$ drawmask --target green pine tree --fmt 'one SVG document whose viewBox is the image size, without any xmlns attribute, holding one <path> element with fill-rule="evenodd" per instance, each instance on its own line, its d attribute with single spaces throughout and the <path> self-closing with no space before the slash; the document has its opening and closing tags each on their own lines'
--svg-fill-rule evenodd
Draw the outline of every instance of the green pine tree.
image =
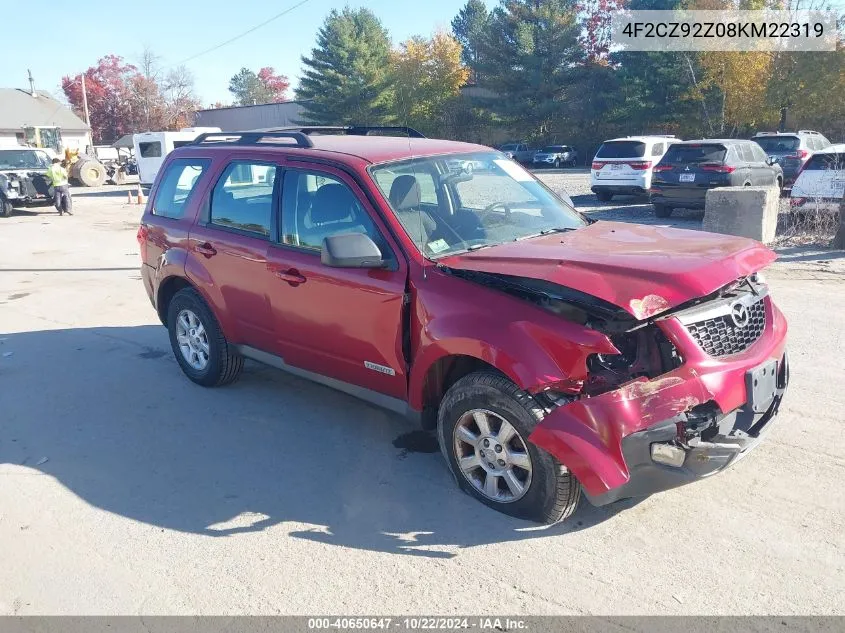
<svg viewBox="0 0 845 633">
<path fill-rule="evenodd" d="M 341 11 L 333 10 L 327 17 L 317 36 L 317 46 L 312 50 L 311 57 L 302 57 L 305 69 L 297 91 L 297 99 L 303 101 L 304 113 L 309 122 L 327 125 L 353 124 L 374 125 L 389 123 L 391 119 L 392 95 L 390 85 L 390 40 L 387 32 L 375 15 L 368 9 L 352 9 L 348 7 Z"/>
<path fill-rule="evenodd" d="M 462 62 L 470 69 L 472 81 L 478 82 L 481 78 L 479 72 L 481 64 L 481 49 L 483 40 L 490 24 L 490 15 L 483 0 L 468 0 L 466 4 L 451 22 L 452 30 L 454 36 L 462 46 Z"/>
</svg>

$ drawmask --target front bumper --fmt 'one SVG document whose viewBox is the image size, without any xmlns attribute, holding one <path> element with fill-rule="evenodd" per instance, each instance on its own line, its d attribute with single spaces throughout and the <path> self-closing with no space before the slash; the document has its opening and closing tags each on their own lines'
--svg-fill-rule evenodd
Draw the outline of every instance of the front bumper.
<svg viewBox="0 0 845 633">
<path fill-rule="evenodd" d="M 622 452 L 629 471 L 629 479 L 627 483 L 610 491 L 594 496 L 585 491 L 588 498 L 593 505 L 602 506 L 625 498 L 646 496 L 690 483 L 717 473 L 736 463 L 757 446 L 765 433 L 770 430 L 775 420 L 789 381 L 788 359 L 785 354 L 781 363 L 777 395 L 768 410 L 756 415 L 747 405 L 728 414 L 716 416 L 718 429 L 705 440 L 699 437 L 690 442 L 682 449 L 685 454 L 683 464 L 677 468 L 656 462 L 653 458 L 651 449 L 654 444 L 675 445 L 679 426 L 687 423 L 687 414 L 681 414 L 622 439 Z"/>
<path fill-rule="evenodd" d="M 551 411 L 534 430 L 528 439 L 554 456 L 578 478 L 587 497 L 598 505 L 633 496 L 647 495 L 711 475 L 731 465 L 751 450 L 775 417 L 788 384 L 788 363 L 786 357 L 786 320 L 768 296 L 765 301 L 767 327 L 758 340 L 742 353 L 718 358 L 711 357 L 699 346 L 677 317 L 668 317 L 657 322 L 664 334 L 684 354 L 684 363 L 675 370 L 654 379 L 640 378 L 601 395 L 576 400 Z M 774 361 L 778 362 L 778 382 L 774 397 L 764 410 L 754 399 L 755 390 L 748 381 L 748 374 Z M 668 442 L 681 446 L 686 453 L 680 467 L 666 466 L 651 459 L 651 445 Z M 700 436 L 685 434 L 684 424 L 697 420 Z"/>
</svg>

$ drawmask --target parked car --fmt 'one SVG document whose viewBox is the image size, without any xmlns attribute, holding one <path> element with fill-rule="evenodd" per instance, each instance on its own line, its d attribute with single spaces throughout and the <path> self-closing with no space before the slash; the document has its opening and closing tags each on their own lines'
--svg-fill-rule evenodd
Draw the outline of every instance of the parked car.
<svg viewBox="0 0 845 633">
<path fill-rule="evenodd" d="M 774 420 L 787 385 L 786 322 L 759 271 L 776 259 L 766 246 L 744 238 L 634 224 L 590 221 L 571 209 L 520 165 L 483 146 L 434 139 L 319 135 L 289 132 L 208 134 L 168 155 L 153 187 L 138 230 L 143 286 L 168 333 L 176 360 L 189 380 L 209 388 L 236 380 L 247 357 L 286 370 L 406 415 L 436 434 L 448 466 L 460 487 L 478 500 L 506 514 L 547 523 L 564 519 L 574 511 L 582 492 L 595 504 L 654 493 L 722 471 L 752 449 Z M 450 171 L 448 161 L 479 161 L 491 167 L 483 172 Z M 314 458 L 314 468 L 333 467 Z"/>
<path fill-rule="evenodd" d="M 838 213 L 842 200 L 845 195 L 845 144 L 837 144 L 828 147 L 813 154 L 805 164 L 792 187 L 790 204 L 793 211 L 804 212 L 808 211 L 834 213 Z"/>
<path fill-rule="evenodd" d="M 598 150 L 591 166 L 591 189 L 600 201 L 610 201 L 614 195 L 624 194 L 635 195 L 647 195 L 651 186 L 652 168 L 662 157 L 670 145 L 679 140 L 672 136 L 631 136 L 605 141 Z"/>
<path fill-rule="evenodd" d="M 574 167 L 577 165 L 578 156 L 576 150 L 570 146 L 564 145 L 551 145 L 543 148 L 534 154 L 532 163 L 536 167 L 551 167 L 558 168 L 567 166 Z"/>
<path fill-rule="evenodd" d="M 0 147 L 0 217 L 10 217 L 14 207 L 24 207 L 49 205 L 53 203 L 53 194 L 52 187 L 46 176 L 46 172 L 51 162 L 49 154 L 42 149 L 21 147 Z"/>
<path fill-rule="evenodd" d="M 752 138 L 763 150 L 766 154 L 782 167 L 784 178 L 784 188 L 788 190 L 792 187 L 798 174 L 813 152 L 823 150 L 831 145 L 830 141 L 818 132 L 810 130 L 800 130 L 794 133 L 759 133 Z"/>
<path fill-rule="evenodd" d="M 499 148 L 502 153 L 509 158 L 518 162 L 525 164 L 531 163 L 536 152 L 536 150 L 531 149 L 526 143 L 510 143 L 501 146 Z"/>
<path fill-rule="evenodd" d="M 656 216 L 663 218 L 671 216 L 673 208 L 704 209 L 707 190 L 717 187 L 738 186 L 776 186 L 780 189 L 783 185 L 783 172 L 779 165 L 765 155 L 760 146 L 751 141 L 734 139 L 705 139 L 678 143 L 671 146 L 665 155 L 655 167 L 650 195 Z"/>
</svg>

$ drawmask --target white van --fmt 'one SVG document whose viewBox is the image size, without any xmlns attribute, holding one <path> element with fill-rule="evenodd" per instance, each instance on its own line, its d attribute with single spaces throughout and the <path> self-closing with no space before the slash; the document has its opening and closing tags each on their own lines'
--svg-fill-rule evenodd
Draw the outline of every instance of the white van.
<svg viewBox="0 0 845 633">
<path fill-rule="evenodd" d="M 154 181 L 166 155 L 178 147 L 191 143 L 201 134 L 211 132 L 220 132 L 221 128 L 213 127 L 196 127 L 194 128 L 184 128 L 178 131 L 148 132 L 133 135 L 134 152 L 137 164 L 140 184 L 144 190 L 149 190 Z"/>
<path fill-rule="evenodd" d="M 845 144 L 830 145 L 825 149 L 814 152 L 801 169 L 792 187 L 790 198 L 790 207 L 796 211 L 819 211 L 835 213 L 839 211 L 840 205 L 845 193 Z"/>
<path fill-rule="evenodd" d="M 608 140 L 603 143 L 596 154 L 591 166 L 591 189 L 600 201 L 610 201 L 614 195 L 620 194 L 639 195 L 647 195 L 651 186 L 652 172 L 654 166 L 658 163 L 672 143 L 681 142 L 675 136 L 631 136 Z"/>
</svg>

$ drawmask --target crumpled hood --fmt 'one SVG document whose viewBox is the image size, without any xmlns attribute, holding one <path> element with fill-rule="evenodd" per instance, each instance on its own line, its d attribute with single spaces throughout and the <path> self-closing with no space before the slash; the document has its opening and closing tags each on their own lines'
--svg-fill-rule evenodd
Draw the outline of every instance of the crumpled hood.
<svg viewBox="0 0 845 633">
<path fill-rule="evenodd" d="M 478 251 L 443 258 L 438 262 L 451 268 L 544 280 L 597 297 L 620 307 L 638 319 L 646 319 L 693 299 L 708 295 L 736 279 L 760 270 L 776 259 L 775 253 L 760 243 L 750 239 L 691 230 L 603 221 L 566 233 L 560 233 L 503 244 Z"/>
</svg>

